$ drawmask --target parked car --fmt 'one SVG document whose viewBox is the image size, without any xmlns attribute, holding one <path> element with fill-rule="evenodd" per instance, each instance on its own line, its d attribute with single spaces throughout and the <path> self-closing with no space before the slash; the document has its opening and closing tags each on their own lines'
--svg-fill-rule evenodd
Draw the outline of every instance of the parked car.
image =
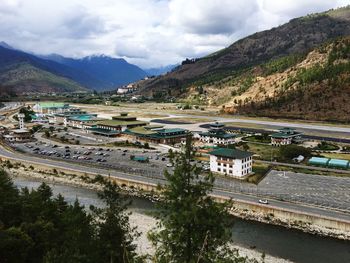
<svg viewBox="0 0 350 263">
<path fill-rule="evenodd" d="M 261 204 L 268 204 L 269 203 L 267 199 L 260 199 L 257 201 Z"/>
</svg>

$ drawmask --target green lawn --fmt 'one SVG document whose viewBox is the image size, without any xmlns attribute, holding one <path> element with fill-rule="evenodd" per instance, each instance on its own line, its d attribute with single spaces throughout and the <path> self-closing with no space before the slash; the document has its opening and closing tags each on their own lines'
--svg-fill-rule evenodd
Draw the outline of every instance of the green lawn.
<svg viewBox="0 0 350 263">
<path fill-rule="evenodd" d="M 318 145 L 318 146 L 314 148 L 314 150 L 318 150 L 331 151 L 339 150 L 339 146 L 338 146 L 334 144 L 323 142 L 319 144 Z"/>
<path fill-rule="evenodd" d="M 256 158 L 259 159 L 269 161 L 273 160 L 279 156 L 279 149 L 278 147 L 274 147 L 270 145 L 264 145 L 251 143 L 247 143 L 247 144 L 249 147 L 248 151 L 256 154 L 260 156 Z"/>
<path fill-rule="evenodd" d="M 243 138 L 243 140 L 251 142 L 267 143 L 268 143 L 272 142 L 271 141 L 270 137 L 266 137 L 257 135 L 252 135 L 254 136 L 248 136 Z"/>
</svg>

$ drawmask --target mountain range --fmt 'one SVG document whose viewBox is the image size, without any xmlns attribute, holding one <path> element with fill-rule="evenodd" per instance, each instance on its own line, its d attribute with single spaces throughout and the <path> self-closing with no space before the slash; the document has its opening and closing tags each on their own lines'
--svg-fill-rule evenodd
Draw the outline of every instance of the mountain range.
<svg viewBox="0 0 350 263">
<path fill-rule="evenodd" d="M 13 48 L 4 42 L 0 42 L 0 93 L 7 93 L 40 92 L 85 92 L 89 90 L 95 90 L 99 91 L 106 90 L 115 89 L 120 86 L 139 80 L 147 76 L 147 73 L 140 68 L 127 62 L 123 59 L 113 58 L 104 55 L 98 56 L 91 56 L 79 59 L 68 58 L 58 55 L 41 56 L 28 53 Z"/>
</svg>

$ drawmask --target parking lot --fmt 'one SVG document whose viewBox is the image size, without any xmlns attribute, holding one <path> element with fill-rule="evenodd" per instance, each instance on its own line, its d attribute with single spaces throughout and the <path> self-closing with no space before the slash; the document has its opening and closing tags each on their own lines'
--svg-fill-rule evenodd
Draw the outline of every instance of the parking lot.
<svg viewBox="0 0 350 263">
<path fill-rule="evenodd" d="M 269 196 L 280 199 L 305 203 L 337 209 L 345 210 L 350 212 L 350 177 L 339 177 L 297 173 L 291 172 L 271 171 L 262 181 L 259 185 L 258 190 L 258 194 L 265 196 Z"/>
<path fill-rule="evenodd" d="M 149 150 L 133 148 L 102 147 L 98 146 L 66 145 L 59 145 L 54 143 L 34 142 L 23 144 L 14 144 L 14 147 L 18 150 L 45 158 L 62 159 L 82 163 L 89 165 L 99 165 L 106 168 L 117 169 L 124 172 L 133 173 L 140 173 L 146 176 L 154 176 L 156 177 L 163 176 L 164 169 L 169 168 L 170 164 L 168 157 L 159 151 L 155 150 Z M 137 159 L 141 159 L 141 161 L 132 160 L 133 156 Z"/>
</svg>

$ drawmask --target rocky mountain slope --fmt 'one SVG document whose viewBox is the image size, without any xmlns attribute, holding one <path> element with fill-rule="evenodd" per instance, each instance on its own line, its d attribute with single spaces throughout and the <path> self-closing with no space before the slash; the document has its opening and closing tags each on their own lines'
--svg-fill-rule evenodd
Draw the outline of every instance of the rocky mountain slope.
<svg viewBox="0 0 350 263">
<path fill-rule="evenodd" d="M 327 12 L 294 19 L 284 25 L 265 31 L 254 34 L 236 42 L 229 47 L 203 58 L 185 61 L 181 66 L 164 76 L 152 79 L 145 83 L 140 92 L 145 95 L 166 94 L 163 96 L 177 96 L 184 93 L 190 87 L 199 86 L 223 79 L 229 76 L 240 74 L 240 72 L 263 63 L 280 58 L 292 55 L 302 55 L 316 47 L 328 41 L 336 38 L 342 36 L 350 35 L 350 7 L 333 10 Z"/>
</svg>

